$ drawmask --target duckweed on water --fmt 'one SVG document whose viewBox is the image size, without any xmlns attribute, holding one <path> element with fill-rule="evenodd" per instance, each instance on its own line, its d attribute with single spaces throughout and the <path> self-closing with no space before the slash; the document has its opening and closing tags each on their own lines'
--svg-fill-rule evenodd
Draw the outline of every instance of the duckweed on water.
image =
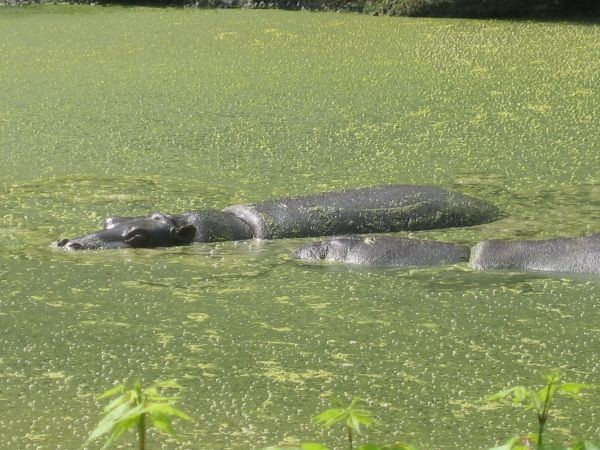
<svg viewBox="0 0 600 450">
<path fill-rule="evenodd" d="M 214 208 L 342 188 L 391 183 L 436 184 L 487 200 L 507 214 L 502 220 L 478 227 L 403 234 L 471 245 L 485 238 L 574 236 L 600 231 L 599 161 L 599 26 L 568 23 L 415 19 L 276 11 L 215 11 L 48 6 L 0 9 L 2 108 L 0 112 L 0 318 L 0 442 L 14 449 L 76 449 L 96 422 L 94 394 L 127 380 L 179 379 L 194 395 L 182 399 L 181 407 L 197 420 L 181 424 L 180 440 L 154 440 L 161 449 L 257 449 L 287 437 L 341 446 L 344 439 L 310 425 L 310 416 L 325 407 L 330 392 L 364 396 L 368 405 L 386 413 L 369 435 L 376 441 L 410 440 L 422 448 L 462 449 L 467 441 L 478 449 L 529 425 L 528 415 L 518 412 L 511 417 L 494 408 L 483 413 L 479 398 L 512 382 L 529 385 L 531 370 L 559 366 L 569 379 L 600 385 L 600 286 L 595 279 L 566 279 L 519 273 L 478 273 L 462 265 L 441 268 L 367 270 L 308 265 L 290 259 L 291 250 L 307 240 L 210 244 L 168 249 L 69 253 L 49 246 L 52 241 L 97 229 L 106 216 Z M 599 405 L 559 405 L 554 434 L 600 435 Z"/>
</svg>

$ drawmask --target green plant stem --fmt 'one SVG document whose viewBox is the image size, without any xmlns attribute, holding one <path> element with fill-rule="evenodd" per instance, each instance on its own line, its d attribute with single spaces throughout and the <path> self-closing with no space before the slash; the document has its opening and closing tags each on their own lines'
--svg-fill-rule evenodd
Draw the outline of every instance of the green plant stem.
<svg viewBox="0 0 600 450">
<path fill-rule="evenodd" d="M 145 414 L 142 414 L 138 423 L 139 445 L 139 450 L 145 450 L 146 430 L 145 418 Z"/>
<path fill-rule="evenodd" d="M 544 403 L 543 410 L 540 412 L 538 412 L 538 420 L 539 424 L 538 433 L 538 439 L 537 450 L 543 450 L 543 436 L 544 428 L 548 418 L 549 412 L 551 395 L 552 387 L 554 383 L 555 379 L 553 377 L 549 382 Z"/>
<path fill-rule="evenodd" d="M 349 449 L 352 450 L 353 450 L 353 434 L 352 429 L 351 427 L 347 427 L 348 431 Z"/>
<path fill-rule="evenodd" d="M 538 439 L 537 450 L 543 450 L 543 430 L 544 432 L 545 421 L 539 420 L 538 437 Z"/>
</svg>

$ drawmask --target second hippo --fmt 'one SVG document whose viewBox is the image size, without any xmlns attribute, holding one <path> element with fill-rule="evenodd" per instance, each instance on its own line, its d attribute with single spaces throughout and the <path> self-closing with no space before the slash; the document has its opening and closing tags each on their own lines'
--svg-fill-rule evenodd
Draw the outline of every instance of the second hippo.
<svg viewBox="0 0 600 450">
<path fill-rule="evenodd" d="M 351 235 L 334 237 L 329 239 L 303 246 L 294 251 L 293 256 L 298 259 L 313 261 L 323 260 L 353 264 L 376 266 L 414 266 L 452 264 L 469 261 L 469 248 L 461 245 L 428 240 L 401 238 L 379 237 L 366 237 Z"/>
</svg>

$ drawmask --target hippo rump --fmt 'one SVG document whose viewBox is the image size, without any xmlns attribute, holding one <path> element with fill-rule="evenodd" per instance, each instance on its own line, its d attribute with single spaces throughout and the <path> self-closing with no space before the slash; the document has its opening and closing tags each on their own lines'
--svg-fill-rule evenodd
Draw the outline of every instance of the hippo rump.
<svg viewBox="0 0 600 450">
<path fill-rule="evenodd" d="M 107 219 L 103 230 L 70 240 L 62 239 L 56 244 L 69 250 L 135 247 L 153 247 L 183 245 L 193 242 L 208 242 L 229 240 L 294 238 L 299 237 L 329 236 L 358 233 L 377 233 L 468 226 L 490 222 L 500 217 L 500 210 L 484 201 L 463 194 L 432 186 L 393 185 L 357 189 L 269 201 L 256 204 L 231 206 L 221 211 L 209 210 L 173 215 L 156 213 L 146 217 L 116 217 Z"/>
<path fill-rule="evenodd" d="M 470 266 L 479 270 L 518 270 L 563 273 L 600 274 L 600 234 L 595 234 L 584 237 L 570 238 L 563 237 L 541 240 L 513 241 L 509 240 L 489 240 L 480 242 L 471 249 Z"/>
<path fill-rule="evenodd" d="M 360 265 L 379 266 L 413 266 L 453 264 L 469 261 L 469 248 L 465 246 L 429 240 L 383 237 L 365 237 L 350 235 L 335 237 L 322 241 L 305 245 L 295 250 L 293 256 L 298 259 L 313 261 L 318 261 L 322 260 Z"/>
</svg>

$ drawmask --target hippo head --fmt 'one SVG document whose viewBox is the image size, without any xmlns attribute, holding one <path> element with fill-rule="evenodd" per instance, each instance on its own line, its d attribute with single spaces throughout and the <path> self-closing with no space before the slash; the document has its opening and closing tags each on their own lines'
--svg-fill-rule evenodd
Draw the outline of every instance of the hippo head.
<svg viewBox="0 0 600 450">
<path fill-rule="evenodd" d="M 177 224 L 171 216 L 155 213 L 148 217 L 113 217 L 106 219 L 103 230 L 70 240 L 62 239 L 56 242 L 57 246 L 70 250 L 128 248 L 146 248 L 187 244 L 193 241 L 197 229 L 192 224 Z"/>
<path fill-rule="evenodd" d="M 347 235 L 343 236 L 337 236 L 325 241 L 317 242 L 305 245 L 297 249 L 293 253 L 293 257 L 299 259 L 311 261 L 327 260 L 340 261 L 344 260 L 349 250 L 364 241 L 364 239 L 358 236 L 352 235 Z"/>
</svg>

